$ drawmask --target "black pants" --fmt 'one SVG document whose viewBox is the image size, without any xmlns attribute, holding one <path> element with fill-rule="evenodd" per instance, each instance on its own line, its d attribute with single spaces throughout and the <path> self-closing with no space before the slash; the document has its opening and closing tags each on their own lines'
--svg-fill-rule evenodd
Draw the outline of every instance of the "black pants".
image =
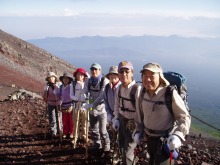
<svg viewBox="0 0 220 165">
<path fill-rule="evenodd" d="M 150 158 L 149 165 L 168 165 L 170 164 L 169 155 L 168 155 L 163 151 L 162 146 L 162 139 L 161 141 L 160 137 L 148 137 L 147 144 L 147 149 L 148 153 L 150 156 Z"/>
</svg>

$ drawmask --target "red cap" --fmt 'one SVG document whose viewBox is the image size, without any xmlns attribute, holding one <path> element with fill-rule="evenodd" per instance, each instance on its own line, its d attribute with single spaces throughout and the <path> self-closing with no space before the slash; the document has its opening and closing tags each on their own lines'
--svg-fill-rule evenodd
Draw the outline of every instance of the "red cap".
<svg viewBox="0 0 220 165">
<path fill-rule="evenodd" d="M 74 77 L 76 77 L 76 74 L 79 72 L 85 75 L 85 77 L 88 77 L 85 69 L 81 68 L 77 68 L 75 72 L 73 74 Z"/>
</svg>

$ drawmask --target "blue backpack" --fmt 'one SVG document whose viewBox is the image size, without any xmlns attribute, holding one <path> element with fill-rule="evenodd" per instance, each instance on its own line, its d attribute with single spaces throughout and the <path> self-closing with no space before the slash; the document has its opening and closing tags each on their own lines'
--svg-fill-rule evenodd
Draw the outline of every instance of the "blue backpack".
<svg viewBox="0 0 220 165">
<path fill-rule="evenodd" d="M 174 72 L 168 71 L 170 72 L 165 72 L 163 73 L 164 77 L 168 80 L 170 84 L 167 88 L 165 95 L 165 101 L 166 105 L 169 110 L 171 114 L 173 114 L 172 105 L 172 98 L 173 90 L 176 89 L 183 100 L 187 110 L 190 112 L 191 110 L 189 109 L 188 102 L 188 98 L 186 82 L 186 77 L 181 74 Z"/>
</svg>

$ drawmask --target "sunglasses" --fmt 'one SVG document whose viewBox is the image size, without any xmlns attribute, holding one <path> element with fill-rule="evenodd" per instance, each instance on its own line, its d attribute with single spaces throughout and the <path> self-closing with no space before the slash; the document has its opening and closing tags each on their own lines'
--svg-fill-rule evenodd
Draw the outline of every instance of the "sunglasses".
<svg viewBox="0 0 220 165">
<path fill-rule="evenodd" d="M 99 69 L 93 67 L 89 69 L 92 71 L 97 70 Z"/>
<path fill-rule="evenodd" d="M 119 70 L 120 75 L 121 74 L 126 73 L 127 74 L 131 72 L 128 70 Z"/>
</svg>

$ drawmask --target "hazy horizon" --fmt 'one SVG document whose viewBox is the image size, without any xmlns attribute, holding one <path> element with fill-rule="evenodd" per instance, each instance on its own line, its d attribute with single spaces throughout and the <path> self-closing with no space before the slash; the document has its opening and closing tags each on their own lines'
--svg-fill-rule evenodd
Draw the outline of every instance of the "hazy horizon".
<svg viewBox="0 0 220 165">
<path fill-rule="evenodd" d="M 186 1 L 170 0 L 165 1 L 161 0 L 150 1 L 152 0 L 120 0 L 122 1 L 113 0 L 109 1 L 105 0 L 41 0 L 31 2 L 28 0 L 2 0 L 0 7 L 0 28 L 5 31 L 18 37 L 24 40 L 31 39 L 36 39 L 48 37 L 69 37 L 92 36 L 100 35 L 101 36 L 123 36 L 127 35 L 138 36 L 147 35 L 166 36 L 175 35 L 187 37 L 203 37 L 213 38 L 220 37 L 220 33 L 219 29 L 220 25 L 220 1 L 216 0 L 184 0 Z"/>
</svg>

